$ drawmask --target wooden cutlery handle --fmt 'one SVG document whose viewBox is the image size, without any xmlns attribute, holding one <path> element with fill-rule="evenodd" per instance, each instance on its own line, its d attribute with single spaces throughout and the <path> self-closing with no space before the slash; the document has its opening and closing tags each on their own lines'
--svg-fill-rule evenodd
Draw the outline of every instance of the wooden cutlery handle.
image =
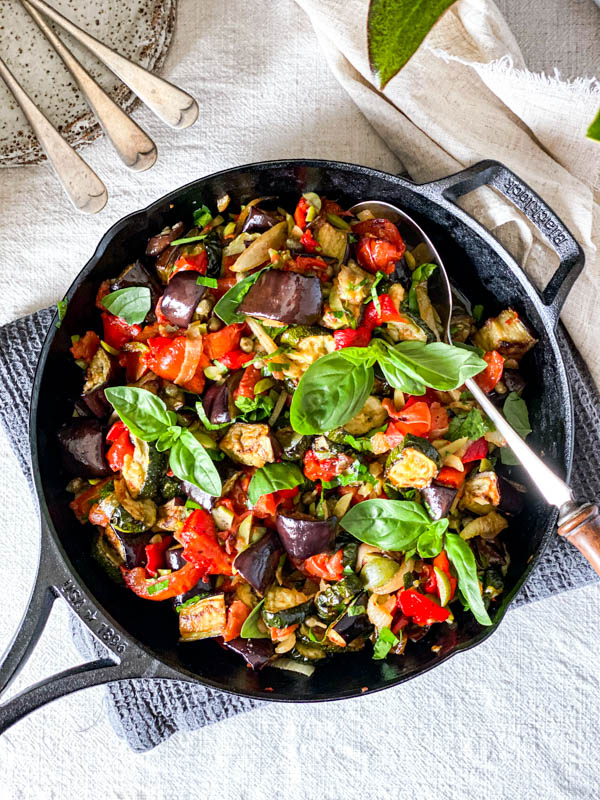
<svg viewBox="0 0 600 800">
<path fill-rule="evenodd" d="M 600 510 L 598 505 L 587 503 L 578 507 L 571 503 L 560 516 L 558 533 L 565 538 L 578 549 L 590 563 L 596 572 L 600 575 Z"/>
</svg>

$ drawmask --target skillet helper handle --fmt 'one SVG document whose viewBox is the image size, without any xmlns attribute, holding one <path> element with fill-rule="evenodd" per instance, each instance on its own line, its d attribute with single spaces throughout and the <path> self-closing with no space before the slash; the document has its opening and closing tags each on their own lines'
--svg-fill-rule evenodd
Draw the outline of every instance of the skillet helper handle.
<svg viewBox="0 0 600 800">
<path fill-rule="evenodd" d="M 566 539 L 580 551 L 600 576 L 600 510 L 598 505 L 588 503 L 578 506 L 573 503 L 568 503 L 560 512 L 558 533 Z"/>
<path fill-rule="evenodd" d="M 522 179 L 498 161 L 484 160 L 460 172 L 429 184 L 433 188 L 441 192 L 444 199 L 453 201 L 483 185 L 493 187 L 516 206 L 556 251 L 560 259 L 559 266 L 542 292 L 542 298 L 555 325 L 558 320 L 562 307 L 573 284 L 583 269 L 585 258 L 583 251 L 572 234 L 560 219 L 544 201 Z"/>
</svg>

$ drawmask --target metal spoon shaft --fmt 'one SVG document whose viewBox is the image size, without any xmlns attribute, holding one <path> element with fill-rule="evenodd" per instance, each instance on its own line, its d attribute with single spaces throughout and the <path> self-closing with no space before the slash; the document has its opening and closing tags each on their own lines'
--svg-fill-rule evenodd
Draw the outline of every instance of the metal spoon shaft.
<svg viewBox="0 0 600 800">
<path fill-rule="evenodd" d="M 71 35 L 89 50 L 124 82 L 160 119 L 173 128 L 186 128 L 193 124 L 198 116 L 198 107 L 196 101 L 187 93 L 163 79 L 155 75 L 122 56 L 87 33 L 42 0 L 29 0 L 29 4 L 34 6 Z"/>
<path fill-rule="evenodd" d="M 36 106 L 17 81 L 3 60 L 0 57 L 0 74 L 19 104 L 36 135 L 65 191 L 75 208 L 85 213 L 98 213 L 105 205 L 108 198 L 106 187 L 91 168 L 61 136 Z"/>
<path fill-rule="evenodd" d="M 69 69 L 124 164 L 133 171 L 142 171 L 151 167 L 156 162 L 157 154 L 154 142 L 104 91 L 54 33 L 41 15 L 28 0 L 21 0 L 22 4 Z"/>
</svg>

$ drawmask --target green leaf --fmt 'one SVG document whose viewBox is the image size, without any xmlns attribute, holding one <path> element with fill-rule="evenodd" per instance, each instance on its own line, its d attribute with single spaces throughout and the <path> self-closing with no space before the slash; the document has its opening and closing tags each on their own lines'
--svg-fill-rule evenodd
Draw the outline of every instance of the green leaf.
<svg viewBox="0 0 600 800">
<path fill-rule="evenodd" d="M 202 275 L 199 275 L 196 281 L 197 285 L 202 285 L 211 288 L 218 288 L 218 282 L 216 278 L 207 277 Z"/>
<path fill-rule="evenodd" d="M 214 313 L 224 322 L 228 325 L 237 322 L 245 322 L 245 315 L 237 313 L 237 308 L 246 294 L 259 277 L 269 266 L 254 273 L 236 284 L 224 294 L 214 307 Z"/>
<path fill-rule="evenodd" d="M 283 462 L 285 463 L 270 463 L 261 468 L 257 469 L 250 482 L 248 489 L 248 500 L 254 507 L 261 496 L 285 489 L 292 489 L 304 483 L 305 479 L 303 473 L 297 465 Z"/>
<path fill-rule="evenodd" d="M 428 344 L 418 341 L 404 341 L 394 346 L 393 350 L 399 355 L 403 363 L 403 369 L 417 380 L 422 381 L 426 386 L 443 391 L 448 391 L 458 388 L 467 379 L 483 371 L 487 366 L 486 362 L 476 354 L 470 351 L 440 342 Z"/>
<path fill-rule="evenodd" d="M 197 415 L 204 426 L 207 430 L 212 431 L 221 429 L 228 426 L 232 424 L 232 421 L 223 423 L 215 424 L 211 423 L 207 416 L 201 401 L 197 401 L 195 405 Z"/>
<path fill-rule="evenodd" d="M 251 398 L 240 396 L 236 398 L 234 402 L 236 407 L 242 412 L 241 416 L 235 418 L 240 419 L 246 422 L 256 422 L 270 417 L 274 407 L 275 401 L 270 394 L 261 394 Z"/>
<path fill-rule="evenodd" d="M 379 77 L 380 89 L 384 87 L 410 59 L 439 18 L 455 0 L 371 0 L 367 22 L 369 59 L 371 70 Z"/>
<path fill-rule="evenodd" d="M 376 290 L 377 286 L 381 280 L 385 277 L 384 273 L 378 271 L 375 276 L 375 278 L 371 286 L 371 290 L 370 292 L 371 298 L 377 313 L 379 316 L 381 313 L 381 308 L 380 304 L 379 297 Z M 368 303 L 368 298 L 364 301 Z"/>
<path fill-rule="evenodd" d="M 173 241 L 170 245 L 171 247 L 181 245 L 197 242 L 205 239 L 208 235 L 208 233 L 205 233 L 194 236 L 181 238 Z"/>
<path fill-rule="evenodd" d="M 493 624 L 484 606 L 479 583 L 475 558 L 469 544 L 457 534 L 451 533 L 446 533 L 445 544 L 445 549 L 449 559 L 456 571 L 458 579 L 458 586 L 463 596 L 466 600 L 472 613 L 480 624 L 489 626 Z"/>
<path fill-rule="evenodd" d="M 313 363 L 303 375 L 293 396 L 290 412 L 291 425 L 298 434 L 318 434 L 341 427 L 361 410 L 371 392 L 374 379 L 373 369 L 364 362 L 355 363 L 340 351 L 323 356 Z M 350 350 L 357 350 L 361 348 L 346 348 Z"/>
<path fill-rule="evenodd" d="M 416 291 L 416 287 L 421 283 L 426 283 L 428 279 L 438 267 L 438 264 L 426 263 L 417 267 L 413 272 L 411 286 L 409 290 L 408 300 L 409 310 L 415 314 L 419 315 L 419 309 Z"/>
<path fill-rule="evenodd" d="M 101 301 L 102 305 L 114 315 L 123 319 L 130 325 L 143 323 L 147 315 L 151 308 L 151 295 L 149 287 L 137 286 L 117 290 L 105 296 Z"/>
<path fill-rule="evenodd" d="M 56 328 L 60 328 L 61 325 L 66 315 L 68 302 L 67 298 L 60 300 L 57 303 L 58 320 L 56 324 Z"/>
<path fill-rule="evenodd" d="M 160 435 L 156 441 L 156 450 L 159 452 L 163 452 L 172 448 L 173 444 L 177 441 L 181 434 L 182 428 L 178 426 L 170 426 L 167 430 L 160 434 Z"/>
<path fill-rule="evenodd" d="M 385 431 L 387 428 L 387 423 L 379 427 L 372 429 L 366 436 L 358 437 L 345 433 L 342 429 L 341 433 L 343 436 L 343 442 L 351 447 L 358 452 L 372 452 L 373 449 L 371 441 L 371 437 L 377 433 Z"/>
<path fill-rule="evenodd" d="M 421 558 L 433 558 L 441 552 L 443 545 L 444 534 L 448 527 L 448 520 L 444 518 L 435 522 L 425 531 L 420 535 L 417 541 L 417 549 Z"/>
<path fill-rule="evenodd" d="M 484 309 L 483 305 L 478 304 L 473 307 L 472 311 L 472 315 L 475 323 L 479 323 L 483 315 Z"/>
<path fill-rule="evenodd" d="M 258 624 L 261 619 L 261 610 L 265 600 L 261 600 L 246 619 L 242 626 L 240 634 L 241 638 L 251 639 L 256 638 L 270 638 L 270 633 L 261 630 L 258 626 Z"/>
<path fill-rule="evenodd" d="M 210 209 L 203 203 L 200 208 L 196 209 L 193 214 L 194 224 L 197 227 L 202 228 L 212 221 L 213 218 Z"/>
<path fill-rule="evenodd" d="M 387 656 L 392 647 L 399 643 L 399 639 L 393 634 L 389 628 L 383 627 L 379 632 L 378 638 L 374 645 L 372 658 L 375 660 L 382 660 Z"/>
<path fill-rule="evenodd" d="M 532 430 L 530 424 L 529 416 L 526 403 L 516 392 L 511 392 L 505 401 L 503 408 L 503 412 L 506 419 L 520 436 L 525 439 Z M 503 447 L 500 451 L 501 462 L 506 465 L 516 465 L 520 463 L 509 447 Z"/>
<path fill-rule="evenodd" d="M 382 371 L 387 382 L 394 388 L 412 395 L 424 395 L 426 387 L 422 381 L 407 373 L 404 367 L 404 363 L 395 350 L 393 346 L 381 339 L 377 339 L 372 341 L 369 347 L 376 355 L 377 361 Z"/>
<path fill-rule="evenodd" d="M 478 409 L 474 408 L 468 412 L 463 412 L 451 418 L 447 435 L 447 438 L 451 441 L 461 438 L 466 437 L 474 441 L 480 438 L 487 432 L 494 430 L 494 427 L 490 421 L 482 415 Z"/>
<path fill-rule="evenodd" d="M 170 453 L 169 465 L 174 474 L 182 480 L 189 481 L 211 495 L 216 497 L 220 496 L 222 488 L 221 480 L 210 456 L 206 450 L 189 430 L 183 429 L 179 438 L 174 444 Z"/>
<path fill-rule="evenodd" d="M 600 109 L 594 121 L 590 125 L 587 131 L 587 137 L 593 140 L 600 142 Z"/>
<path fill-rule="evenodd" d="M 340 526 L 362 542 L 379 547 L 384 550 L 403 551 L 415 545 L 422 534 L 431 527 L 432 523 L 424 507 L 415 502 L 383 499 L 365 500 L 351 508 L 340 521 Z"/>
<path fill-rule="evenodd" d="M 141 388 L 121 386 L 106 388 L 105 393 L 107 400 L 111 403 L 121 419 L 133 434 L 145 441 L 154 441 L 172 426 L 172 417 L 164 402 L 158 397 L 147 390 Z"/>
</svg>

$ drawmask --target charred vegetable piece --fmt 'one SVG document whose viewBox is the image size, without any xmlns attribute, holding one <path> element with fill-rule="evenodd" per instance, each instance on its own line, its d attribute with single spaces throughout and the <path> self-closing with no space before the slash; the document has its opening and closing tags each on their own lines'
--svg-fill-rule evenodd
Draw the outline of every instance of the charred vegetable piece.
<svg viewBox="0 0 600 800">
<path fill-rule="evenodd" d="M 315 235 L 315 238 L 320 248 L 320 255 L 328 256 L 336 259 L 340 263 L 345 261 L 348 253 L 348 233 L 347 231 L 336 228 L 328 222 L 324 222 L 319 225 Z"/>
<path fill-rule="evenodd" d="M 146 250 L 146 255 L 153 256 L 158 256 L 174 241 L 182 235 L 184 231 L 184 222 L 178 222 L 170 228 L 165 229 L 162 233 L 155 236 L 149 240 Z"/>
<path fill-rule="evenodd" d="M 464 492 L 459 505 L 463 508 L 477 514 L 484 515 L 495 509 L 510 515 L 516 515 L 522 510 L 524 502 L 523 495 L 509 482 L 492 471 L 473 473 L 464 484 Z"/>
<path fill-rule="evenodd" d="M 337 637 L 341 637 L 345 645 L 359 637 L 368 635 L 373 629 L 373 625 L 370 621 L 366 612 L 368 601 L 368 593 L 362 592 L 343 615 L 335 624 L 332 629 Z"/>
<path fill-rule="evenodd" d="M 168 457 L 166 452 L 160 453 L 155 446 L 134 436 L 135 446 L 133 457 L 126 459 L 122 469 L 122 475 L 126 482 L 129 491 L 134 498 L 152 498 L 158 493 L 160 482 L 166 468 Z"/>
<path fill-rule="evenodd" d="M 322 328 L 315 326 L 298 325 L 289 328 L 284 331 L 280 338 L 280 343 L 296 347 L 303 339 L 314 336 L 321 336 L 328 333 L 328 331 Z"/>
<path fill-rule="evenodd" d="M 106 528 L 106 535 L 111 544 L 120 555 L 128 569 L 132 569 L 143 565 L 146 561 L 145 548 L 154 534 L 148 530 L 140 532 L 125 532 L 121 529 L 116 528 L 111 521 L 111 525 Z"/>
<path fill-rule="evenodd" d="M 282 450 L 282 459 L 290 461 L 297 461 L 302 459 L 310 446 L 311 440 L 311 436 L 304 436 L 295 432 L 291 426 L 287 426 L 279 429 L 275 432 L 275 436 Z"/>
<path fill-rule="evenodd" d="M 284 272 L 273 268 L 264 272 L 250 289 L 237 309 L 241 313 L 260 318 L 273 319 L 286 324 L 307 325 L 315 325 L 321 316 L 322 308 L 322 297 L 320 281 L 317 277 L 306 276 L 293 272 Z"/>
<path fill-rule="evenodd" d="M 275 655 L 273 642 L 268 639 L 246 639 L 241 637 L 223 643 L 224 647 L 240 655 L 253 670 L 261 670 Z"/>
<path fill-rule="evenodd" d="M 60 429 L 57 435 L 61 447 L 63 464 L 68 472 L 73 475 L 84 478 L 97 478 L 112 474 L 104 456 L 104 433 L 101 423 L 97 419 L 77 418 Z"/>
<path fill-rule="evenodd" d="M 505 517 L 493 510 L 481 516 L 478 516 L 467 523 L 461 531 L 461 537 L 466 540 L 476 537 L 482 537 L 485 539 L 493 539 L 501 532 L 508 527 L 508 523 Z"/>
<path fill-rule="evenodd" d="M 183 594 L 176 596 L 172 601 L 175 608 L 198 595 L 201 596 L 209 592 L 214 591 L 215 585 L 215 581 L 214 576 L 206 575 L 197 582 L 190 590 Z M 188 563 L 183 557 L 183 547 L 179 545 L 168 549 L 165 554 L 165 562 L 168 568 L 176 572 Z"/>
<path fill-rule="evenodd" d="M 314 604 L 312 599 L 301 604 L 288 608 L 275 611 L 268 611 L 263 606 L 262 615 L 263 620 L 268 627 L 283 628 L 302 622 L 314 611 Z"/>
<path fill-rule="evenodd" d="M 196 641 L 208 638 L 212 638 L 223 634 L 226 626 L 226 611 L 224 593 L 203 598 L 195 603 L 179 610 L 179 626 L 181 641 Z"/>
<path fill-rule="evenodd" d="M 198 275 L 196 271 L 187 270 L 176 273 L 169 282 L 162 297 L 160 311 L 168 320 L 172 324 L 186 329 L 191 322 L 195 311 L 201 299 L 206 291 L 206 287 L 197 283 Z"/>
<path fill-rule="evenodd" d="M 494 567 L 499 570 L 502 574 L 505 574 L 510 563 L 510 557 L 504 543 L 497 540 L 489 540 L 481 538 L 473 539 L 479 565 L 484 569 L 490 567 Z"/>
<path fill-rule="evenodd" d="M 340 613 L 344 611 L 349 600 L 355 595 L 362 591 L 363 587 L 360 578 L 354 574 L 349 574 L 340 581 L 328 585 L 327 588 L 319 592 L 316 596 L 314 601 L 319 617 L 327 621 L 333 621 Z"/>
<path fill-rule="evenodd" d="M 184 492 L 181 481 L 177 477 L 164 474 L 159 483 L 159 492 L 163 499 L 167 501 L 182 495 Z"/>
<path fill-rule="evenodd" d="M 388 417 L 387 411 L 382 405 L 381 400 L 371 394 L 367 399 L 363 407 L 356 416 L 348 422 L 344 424 L 344 430 L 348 433 L 354 436 L 364 435 L 369 431 L 384 424 Z"/>
<path fill-rule="evenodd" d="M 281 543 L 275 531 L 267 531 L 260 540 L 254 543 L 237 555 L 234 562 L 234 567 L 259 595 L 263 595 L 275 577 L 275 573 L 282 551 Z"/>
<path fill-rule="evenodd" d="M 473 337 L 473 342 L 486 351 L 496 350 L 506 358 L 521 358 L 533 347 L 537 340 L 533 337 L 529 330 L 513 309 L 509 308 L 502 311 L 497 317 L 488 319 L 484 325 Z"/>
<path fill-rule="evenodd" d="M 116 362 L 101 346 L 96 352 L 86 371 L 86 378 L 82 395 L 82 400 L 93 415 L 99 418 L 107 417 L 110 412 L 111 408 L 104 394 L 104 389 L 108 387 L 115 378 L 118 370 Z"/>
<path fill-rule="evenodd" d="M 229 429 L 219 443 L 219 447 L 236 462 L 250 466 L 262 467 L 267 463 L 275 461 L 278 456 L 274 447 L 275 439 L 271 434 L 269 426 L 265 424 L 235 423 Z"/>
<path fill-rule="evenodd" d="M 514 392 L 520 395 L 524 390 L 526 385 L 526 381 L 518 370 L 508 369 L 504 369 L 502 376 L 502 381 L 505 385 L 509 393 Z"/>
<path fill-rule="evenodd" d="M 215 504 L 218 498 L 212 496 L 205 492 L 197 486 L 188 481 L 181 481 L 181 487 L 183 491 L 188 497 L 207 511 L 211 511 Z"/>
<path fill-rule="evenodd" d="M 389 322 L 387 325 L 387 330 L 391 338 L 394 342 L 403 341 L 421 341 L 430 343 L 436 340 L 435 336 L 430 328 L 421 318 L 409 311 L 407 307 L 403 305 L 400 312 L 403 318 L 402 322 Z"/>
<path fill-rule="evenodd" d="M 325 520 L 319 520 L 304 514 L 297 513 L 288 515 L 278 514 L 276 518 L 276 525 L 282 544 L 289 555 L 296 561 L 302 561 L 318 553 L 324 552 L 332 548 L 335 538 L 337 523 L 337 517 L 330 517 Z"/>
<path fill-rule="evenodd" d="M 111 526 L 115 531 L 128 534 L 141 533 L 148 530 L 149 526 L 142 520 L 134 518 L 131 513 L 126 510 L 123 506 L 117 506 L 112 515 L 110 520 Z"/>
<path fill-rule="evenodd" d="M 110 287 L 111 292 L 126 288 L 142 286 L 150 289 L 151 297 L 151 307 L 154 308 L 161 293 L 161 288 L 159 282 L 143 265 L 140 261 L 136 261 L 125 269 L 113 282 Z"/>
<path fill-rule="evenodd" d="M 226 423 L 231 421 L 231 394 L 228 381 L 221 384 L 215 383 L 207 389 L 202 399 L 203 408 L 211 424 L 215 425 Z"/>
<path fill-rule="evenodd" d="M 241 228 L 241 232 L 254 233 L 261 233 L 273 227 L 277 224 L 282 221 L 281 216 L 275 212 L 265 211 L 256 206 L 251 206 Z"/>
<path fill-rule="evenodd" d="M 388 457 L 386 465 L 386 478 L 394 488 L 412 488 L 423 489 L 429 485 L 438 472 L 437 457 L 437 450 L 435 459 L 424 453 L 422 446 L 416 446 L 411 446 L 402 445 L 394 450 Z M 411 437 L 416 439 L 421 437 Z M 427 441 L 423 440 L 431 447 Z"/>
<path fill-rule="evenodd" d="M 432 519 L 437 520 L 447 516 L 457 494 L 457 489 L 439 485 L 433 484 L 421 490 L 421 497 L 429 508 Z"/>
<path fill-rule="evenodd" d="M 123 559 L 120 555 L 111 545 L 104 534 L 99 532 L 94 541 L 92 549 L 92 554 L 94 559 L 110 577 L 114 581 L 121 584 L 123 583 L 123 579 L 120 568 L 124 563 Z"/>
</svg>

